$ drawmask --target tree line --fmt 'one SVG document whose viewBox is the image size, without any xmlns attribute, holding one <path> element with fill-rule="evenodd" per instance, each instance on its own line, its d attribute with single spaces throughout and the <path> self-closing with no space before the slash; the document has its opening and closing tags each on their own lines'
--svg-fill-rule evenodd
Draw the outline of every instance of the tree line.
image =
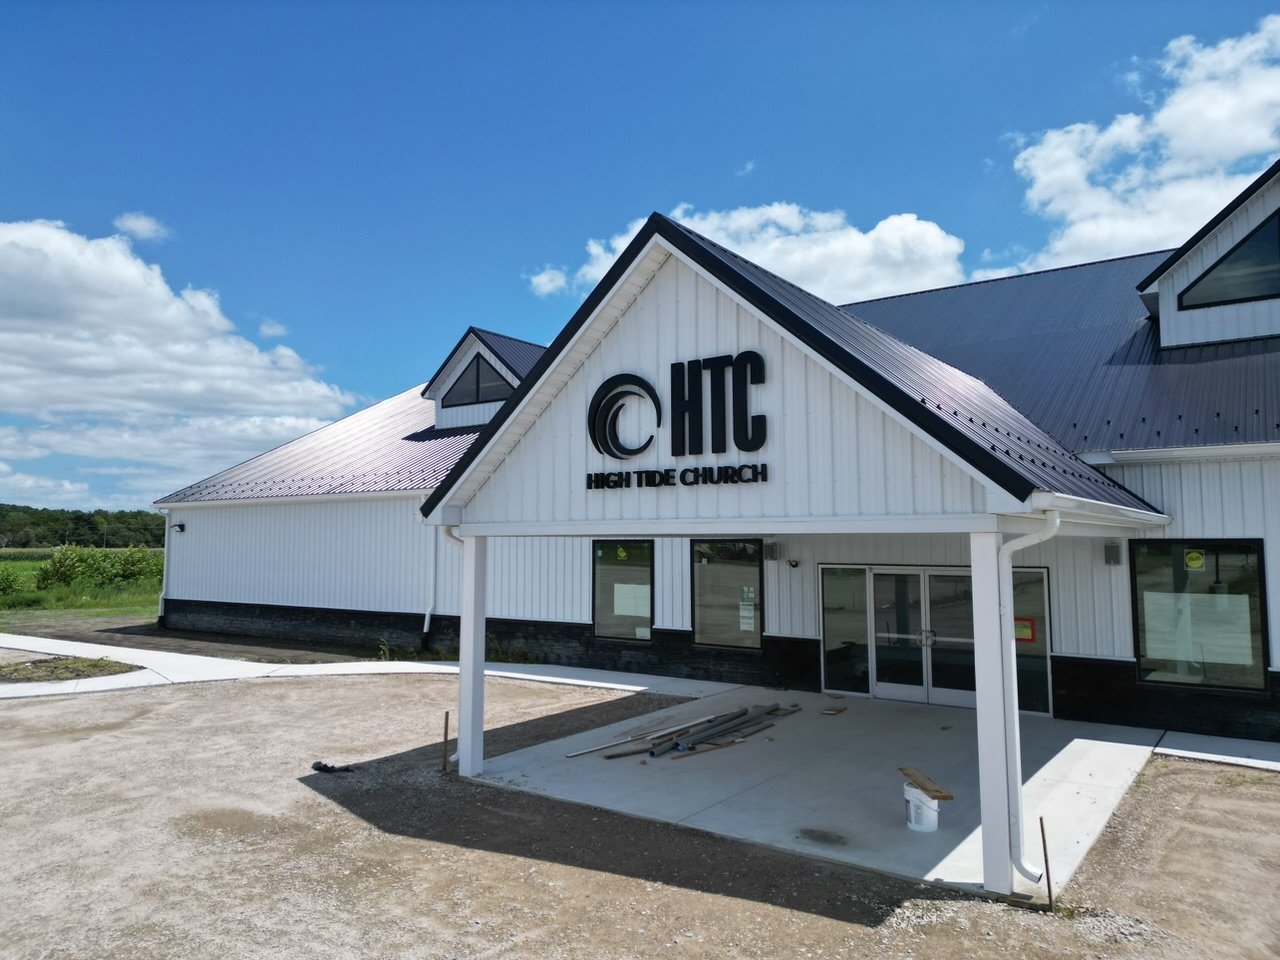
<svg viewBox="0 0 1280 960">
<path fill-rule="evenodd" d="M 120 511 L 95 510 L 91 512 L 76 510 L 52 509 L 0 503 L 0 547 L 51 547 L 61 545 L 112 547 L 140 546 L 159 547 L 164 544 L 165 516 L 146 510 Z"/>
</svg>

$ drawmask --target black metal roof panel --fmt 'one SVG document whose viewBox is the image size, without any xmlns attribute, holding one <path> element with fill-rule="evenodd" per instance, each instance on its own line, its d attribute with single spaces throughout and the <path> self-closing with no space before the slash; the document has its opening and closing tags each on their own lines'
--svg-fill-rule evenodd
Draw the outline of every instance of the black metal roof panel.
<svg viewBox="0 0 1280 960">
<path fill-rule="evenodd" d="M 1075 453 L 1280 441 L 1280 337 L 1159 349 L 1157 324 L 1149 317 L 1134 286 L 1168 253 L 1163 251 L 847 305 L 844 309 L 984 381 L 1041 428 Z"/>
<path fill-rule="evenodd" d="M 474 327 L 470 330 L 511 370 L 521 379 L 525 378 L 545 351 L 547 347 Z"/>
<path fill-rule="evenodd" d="M 415 387 L 158 500 L 158 505 L 320 495 L 430 490 L 438 486 L 463 456 L 478 433 L 478 428 L 438 430 L 434 427 L 434 404 L 420 397 L 420 387 Z"/>
<path fill-rule="evenodd" d="M 498 357 L 501 361 L 517 378 L 517 383 L 525 378 L 547 348 L 528 341 L 521 340 L 471 326 L 458 341 L 440 366 L 421 390 L 421 395 L 425 396 L 427 391 L 453 360 L 466 343 L 469 336 L 473 336 Z"/>
</svg>

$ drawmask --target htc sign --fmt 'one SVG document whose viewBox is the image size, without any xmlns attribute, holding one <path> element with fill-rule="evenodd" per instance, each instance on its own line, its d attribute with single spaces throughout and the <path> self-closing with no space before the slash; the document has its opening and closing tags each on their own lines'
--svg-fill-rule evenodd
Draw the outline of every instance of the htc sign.
<svg viewBox="0 0 1280 960">
<path fill-rule="evenodd" d="M 749 453 L 762 449 L 768 433 L 766 415 L 751 412 L 751 387 L 765 382 L 765 359 L 756 351 L 745 351 L 735 356 L 725 355 L 671 363 L 669 399 L 670 415 L 670 455 L 675 458 L 727 453 L 730 436 L 737 451 Z M 628 402 L 650 404 L 656 429 L 661 432 L 663 425 L 663 404 L 653 385 L 638 375 L 621 374 L 604 380 L 591 399 L 587 416 L 588 435 L 597 452 L 616 460 L 627 460 L 648 450 L 656 438 L 652 433 L 645 437 L 621 437 L 618 420 Z M 587 489 L 626 489 L 634 487 L 768 482 L 768 464 L 746 463 L 735 466 L 676 466 L 659 469 L 604 472 L 587 474 Z"/>
</svg>

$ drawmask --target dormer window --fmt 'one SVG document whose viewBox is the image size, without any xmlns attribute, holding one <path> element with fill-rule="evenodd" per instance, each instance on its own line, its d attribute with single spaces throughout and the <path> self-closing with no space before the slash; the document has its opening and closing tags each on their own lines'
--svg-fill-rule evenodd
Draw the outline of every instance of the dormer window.
<svg viewBox="0 0 1280 960">
<path fill-rule="evenodd" d="M 1180 309 L 1192 309 L 1280 297 L 1280 211 L 1277 211 L 1179 294 L 1178 303 Z"/>
<path fill-rule="evenodd" d="M 442 407 L 449 407 L 500 401 L 505 400 L 513 391 L 511 384 L 499 374 L 489 362 L 477 354 L 471 361 L 441 399 Z"/>
</svg>

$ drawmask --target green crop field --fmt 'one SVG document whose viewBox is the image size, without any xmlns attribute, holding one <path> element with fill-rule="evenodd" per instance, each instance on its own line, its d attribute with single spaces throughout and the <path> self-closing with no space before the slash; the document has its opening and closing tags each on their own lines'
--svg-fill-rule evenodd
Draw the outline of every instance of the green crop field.
<svg viewBox="0 0 1280 960">
<path fill-rule="evenodd" d="M 26 549 L 0 549 L 0 611 L 33 610 L 80 610 L 99 609 L 125 612 L 131 608 L 155 610 L 161 587 L 162 551 L 131 548 L 120 550 L 72 547 L 57 551 L 63 555 L 57 558 L 52 550 Z"/>
</svg>

